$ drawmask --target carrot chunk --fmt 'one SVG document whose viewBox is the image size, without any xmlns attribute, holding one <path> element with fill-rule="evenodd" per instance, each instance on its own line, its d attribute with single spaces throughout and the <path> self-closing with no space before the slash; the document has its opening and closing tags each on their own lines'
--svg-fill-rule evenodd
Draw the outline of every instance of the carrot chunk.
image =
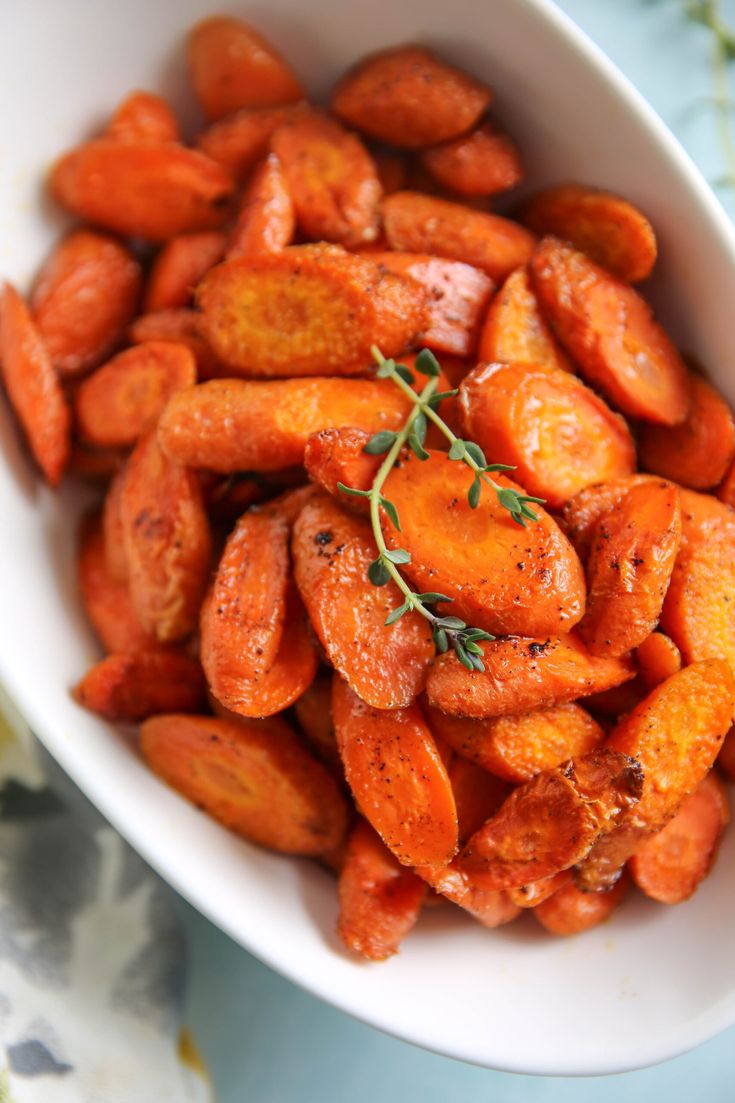
<svg viewBox="0 0 735 1103">
<path fill-rule="evenodd" d="M 157 445 L 155 429 L 141 437 L 126 466 L 121 508 L 125 553 L 128 565 L 131 599 L 144 629 L 161 641 L 177 640 L 189 634 L 195 627 L 210 567 L 211 539 L 199 482 L 195 472 L 190 471 L 167 458 Z"/>
<path fill-rule="evenodd" d="M 125 583 L 128 577 L 128 566 L 125 552 L 122 513 L 122 495 L 125 478 L 125 465 L 123 464 L 110 481 L 105 496 L 102 513 L 102 528 L 104 536 L 105 554 L 109 575 L 117 581 Z"/>
<path fill-rule="evenodd" d="M 589 382 L 598 388 L 626 415 L 666 425 L 676 425 L 686 419 L 690 402 L 689 381 L 686 367 L 666 334 L 653 318 L 650 307 L 633 289 L 601 268 L 583 254 L 554 238 L 545 238 L 536 249 L 530 264 L 533 285 L 543 311 L 555 334 Z"/>
<path fill-rule="evenodd" d="M 345 130 L 337 121 L 315 111 L 296 113 L 275 131 L 271 139 L 271 148 L 281 163 L 287 187 L 293 199 L 298 222 L 305 235 L 315 241 L 326 240 L 352 246 L 375 240 L 378 235 L 378 209 L 382 191 L 375 165 L 359 138 Z"/>
<path fill-rule="evenodd" d="M 681 534 L 681 517 L 678 488 L 664 481 L 639 486 L 629 490 L 622 501 L 599 521 L 588 561 L 588 592 L 587 611 L 578 629 L 592 655 L 622 655 L 642 643 L 652 632 L 658 621 L 674 567 Z"/>
<path fill-rule="evenodd" d="M 423 286 L 428 295 L 428 326 L 416 339 L 417 344 L 460 357 L 472 356 L 477 344 L 479 328 L 495 284 L 484 272 L 467 264 L 422 254 L 394 252 L 382 252 L 371 255 L 371 259 L 390 271 L 415 280 Z"/>
<path fill-rule="evenodd" d="M 426 894 L 426 885 L 415 873 L 401 865 L 366 821 L 359 818 L 349 836 L 338 884 L 340 911 L 337 926 L 339 936 L 347 948 L 362 957 L 372 961 L 382 961 L 398 952 L 399 945 L 416 923 Z"/>
<path fill-rule="evenodd" d="M 635 487 L 662 481 L 655 476 L 639 473 L 611 479 L 590 486 L 580 491 L 565 504 L 562 515 L 563 527 L 581 558 L 585 561 L 588 557 L 597 526 L 601 518 L 621 503 L 628 492 Z"/>
<path fill-rule="evenodd" d="M 571 373 L 560 369 L 520 364 L 480 364 L 462 381 L 458 402 L 467 436 L 493 456 L 492 460 L 516 466 L 515 478 L 533 495 L 542 497 L 549 508 L 556 509 L 586 486 L 603 480 L 631 474 L 635 466 L 635 450 L 630 432 L 624 420 L 612 412 L 603 400 Z"/>
<path fill-rule="evenodd" d="M 385 625 L 386 617 L 399 602 L 400 596 L 392 581 L 383 587 L 374 586 L 367 577 L 368 566 L 377 554 L 369 524 L 343 511 L 337 503 L 320 493 L 305 506 L 295 524 L 292 548 L 296 581 L 314 629 L 332 664 L 356 693 L 370 705 L 379 709 L 394 709 L 408 706 L 423 688 L 434 648 L 428 623 L 416 613 L 407 614 L 391 625 Z"/>
<path fill-rule="evenodd" d="M 442 186 L 458 194 L 471 197 L 493 195 L 516 186 L 522 180 L 523 174 L 520 154 L 516 145 L 506 132 L 495 122 L 486 120 L 469 133 L 423 151 L 420 156 L 421 162 Z"/>
<path fill-rule="evenodd" d="M 108 235 L 86 230 L 77 230 L 70 233 L 57 245 L 45 263 L 35 282 L 31 297 L 31 308 L 36 325 L 56 369 L 63 377 L 81 374 L 103 362 L 119 343 L 135 311 L 141 287 L 141 269 L 131 252 L 121 243 Z"/>
<path fill-rule="evenodd" d="M 712 386 L 697 376 L 691 375 L 691 405 L 686 421 L 674 426 L 647 425 L 642 428 L 639 446 L 641 466 L 666 478 L 697 490 L 712 488 L 722 480 L 735 454 L 735 420 L 726 402 Z"/>
<path fill-rule="evenodd" d="M 682 489 L 680 493 L 682 525 L 681 544 L 661 614 L 660 627 L 669 635 L 680 650 L 685 664 L 713 657 L 725 658 L 735 669 L 735 622 L 732 615 L 732 603 L 735 599 L 735 562 L 732 551 L 735 534 L 735 511 L 712 497 Z"/>
<path fill-rule="evenodd" d="M 195 712 L 203 706 L 205 698 L 205 684 L 200 664 L 189 656 L 171 651 L 161 650 L 109 655 L 90 669 L 74 690 L 74 696 L 79 704 L 111 721 L 140 721 L 154 714 L 170 712 Z"/>
<path fill-rule="evenodd" d="M 660 831 L 646 839 L 630 860 L 629 867 L 634 882 L 646 895 L 662 903 L 675 904 L 690 898 L 710 871 L 715 860 L 721 836 L 730 818 L 729 806 L 725 788 L 714 773 L 709 773 L 695 790 L 684 800 L 675 816 Z"/>
<path fill-rule="evenodd" d="M 510 637 L 483 644 L 485 672 L 467 671 L 451 653 L 438 657 L 429 673 L 426 689 L 430 704 L 452 715 L 477 719 L 509 715 L 560 704 L 622 684 L 634 677 L 633 665 L 625 658 L 593 657 L 573 635 L 533 640 Z"/>
<path fill-rule="evenodd" d="M 429 254 L 463 262 L 485 271 L 493 280 L 500 281 L 529 259 L 534 249 L 535 239 L 526 229 L 508 219 L 481 211 L 474 211 L 461 204 L 411 191 L 401 191 L 388 196 L 383 203 L 384 230 L 391 248 L 395 250 Z"/>
<path fill-rule="evenodd" d="M 511 922 L 520 914 L 520 909 L 512 900 L 509 893 L 503 890 L 489 890 L 478 885 L 472 875 L 462 868 L 457 859 L 446 865 L 425 865 L 416 867 L 416 872 L 436 892 L 469 913 L 483 926 L 493 929 Z"/>
<path fill-rule="evenodd" d="M 363 430 L 345 427 L 325 429 L 311 435 L 307 441 L 304 457 L 304 464 L 311 479 L 325 489 L 345 507 L 359 513 L 367 514 L 368 506 L 366 499 L 347 494 L 339 489 L 339 483 L 354 489 L 369 490 L 382 461 L 382 457 L 366 454 L 364 449 L 371 435 Z"/>
<path fill-rule="evenodd" d="M 496 814 L 509 792 L 508 784 L 461 755 L 453 755 L 447 767 L 457 810 L 459 844 L 463 845 L 484 823 Z M 436 741 L 439 728 L 431 714 L 427 718 Z"/>
<path fill-rule="evenodd" d="M 548 877 L 579 862 L 590 850 L 597 838 L 612 831 L 627 811 L 636 804 L 641 794 L 642 774 L 634 759 L 613 749 L 601 749 L 540 774 L 512 792 L 495 816 L 472 836 L 460 855 L 458 863 L 481 887 L 492 890 L 518 888 L 538 879 Z"/>
<path fill-rule="evenodd" d="M 0 293 L 0 360 L 2 376 L 12 408 L 22 428 L 33 455 L 49 485 L 57 486 L 70 457 L 70 412 L 47 350 L 25 303 L 13 286 L 5 282 Z"/>
<path fill-rule="evenodd" d="M 243 196 L 236 222 L 230 237 L 227 252 L 227 260 L 240 256 L 248 256 L 278 252 L 292 242 L 295 229 L 295 217 L 293 201 L 278 157 L 271 152 L 256 170 Z"/>
<path fill-rule="evenodd" d="M 386 357 L 400 352 L 425 326 L 425 291 L 416 283 L 385 272 L 365 258 L 350 255 L 338 249 L 293 247 L 276 254 L 236 258 L 213 269 L 200 286 L 197 297 L 202 313 L 202 333 L 218 357 L 242 375 L 276 376 L 347 374 L 363 371 L 371 361 L 370 347 L 377 342 Z"/>
<path fill-rule="evenodd" d="M 585 588 L 582 568 L 569 542 L 550 516 L 538 508 L 538 520 L 524 529 L 514 522 L 491 488 L 484 485 L 477 509 L 470 508 L 467 495 L 474 475 L 466 465 L 450 460 L 446 453 L 430 451 L 430 461 L 423 463 L 407 452 L 385 481 L 385 496 L 395 504 L 401 523 L 400 533 L 386 521 L 385 538 L 391 548 L 404 547 L 412 558 L 402 569 L 421 592 L 440 592 L 452 599 L 452 609 L 464 620 L 494 633 L 535 635 L 568 629 L 580 619 L 584 610 Z M 515 485 L 501 476 L 494 476 L 502 487 Z"/>
<path fill-rule="evenodd" d="M 225 16 L 213 16 L 198 23 L 190 33 L 188 43 L 188 61 L 192 81 L 197 98 L 206 116 L 211 119 L 218 119 L 240 108 L 278 105 L 301 99 L 305 92 L 291 68 L 276 50 L 249 23 Z"/>
<path fill-rule="evenodd" d="M 134 90 L 119 104 L 105 130 L 105 136 L 121 141 L 147 141 L 160 143 L 175 142 L 180 139 L 178 123 L 169 104 L 159 95 L 143 90 Z"/>
<path fill-rule="evenodd" d="M 552 896 L 562 887 L 572 882 L 572 873 L 568 870 L 563 870 L 555 874 L 545 877 L 508 891 L 509 898 L 520 908 L 534 908 Z"/>
<path fill-rule="evenodd" d="M 218 164 L 237 181 L 242 183 L 256 166 L 268 153 L 271 135 L 299 109 L 287 105 L 277 107 L 245 108 L 214 123 L 199 135 L 196 145 L 199 150 Z"/>
<path fill-rule="evenodd" d="M 632 283 L 645 279 L 651 272 L 657 256 L 656 238 L 650 222 L 634 205 L 616 195 L 597 189 L 575 184 L 566 184 L 550 188 L 533 197 L 522 212 L 522 221 L 540 236 L 551 235 L 569 242 L 619 279 Z"/>
<path fill-rule="evenodd" d="M 431 709 L 428 715 L 432 729 L 460 755 L 500 778 L 513 783 L 521 783 L 572 758 L 588 753 L 598 747 L 604 738 L 604 732 L 597 722 L 579 705 L 572 703 L 488 720 L 476 720 L 448 715 L 437 709 Z"/>
<path fill-rule="evenodd" d="M 146 342 L 121 352 L 82 383 L 76 395 L 75 414 L 78 432 L 87 442 L 99 447 L 115 447 L 133 445 L 142 433 L 156 424 L 158 417 L 173 393 L 196 382 L 196 365 L 193 355 L 185 346 L 166 342 Z"/>
<path fill-rule="evenodd" d="M 140 746 L 147 764 L 167 783 L 215 819 L 249 841 L 283 853 L 317 856 L 335 849 L 345 836 L 347 817 L 344 799 L 329 772 L 308 753 L 287 723 L 277 716 L 266 720 L 229 720 L 217 717 L 170 714 L 148 719 L 141 727 Z"/>
<path fill-rule="evenodd" d="M 190 305 L 196 287 L 211 267 L 221 261 L 225 248 L 225 237 L 220 231 L 204 231 L 196 233 L 183 234 L 171 239 L 159 252 L 149 274 L 142 309 L 147 312 L 154 312 L 182 308 Z"/>
<path fill-rule="evenodd" d="M 166 341 L 186 346 L 192 354 L 196 362 L 199 381 L 218 377 L 227 371 L 219 362 L 200 332 L 198 313 L 191 309 L 179 308 L 165 310 L 141 315 L 130 325 L 127 336 L 132 345 L 152 341 Z"/>
<path fill-rule="evenodd" d="M 527 265 L 514 270 L 506 279 L 502 287 L 490 303 L 479 339 L 478 357 L 482 362 L 529 363 L 538 367 L 557 368 L 572 372 L 572 366 L 565 354 L 555 340 L 541 314 L 537 300 L 532 288 Z"/>
<path fill-rule="evenodd" d="M 387 711 L 373 708 L 360 699 L 340 677 L 334 677 L 332 706 L 336 736 L 348 783 L 360 810 L 402 865 L 439 865 L 448 863 L 456 852 L 458 841 L 457 813 L 451 786 L 445 767 L 419 709 L 415 706 Z"/>
<path fill-rule="evenodd" d="M 226 218 L 233 187 L 231 179 L 219 165 L 202 154 L 179 145 L 136 141 L 122 142 L 104 137 L 79 146 L 62 156 L 51 170 L 50 187 L 54 198 L 66 209 L 80 218 L 126 236 L 138 236 L 153 242 L 159 242 L 185 232 L 218 228 Z"/>
<path fill-rule="evenodd" d="M 352 425 L 374 432 L 382 429 L 399 430 L 409 410 L 408 402 L 393 384 L 377 380 L 353 380 L 313 378 L 270 381 L 214 380 L 183 390 L 172 397 L 159 422 L 159 436 L 163 450 L 181 463 L 225 473 L 245 471 L 279 471 L 303 462 L 305 446 L 310 436 L 324 427 Z"/>
<path fill-rule="evenodd" d="M 635 659 L 638 667 L 640 678 L 649 691 L 680 670 L 682 665 L 682 658 L 679 649 L 670 637 L 659 631 L 654 631 L 635 649 Z"/>
<path fill-rule="evenodd" d="M 489 88 L 467 74 L 449 65 L 430 52 L 417 46 L 404 46 L 375 53 L 365 58 L 342 78 L 334 91 L 331 105 L 334 112 L 354 127 L 390 145 L 414 149 L 439 143 L 464 133 L 476 123 L 490 102 L 493 95 Z"/>
<path fill-rule="evenodd" d="M 317 676 L 294 704 L 294 710 L 299 727 L 313 751 L 318 757 L 332 768 L 336 769 L 341 779 L 342 769 L 331 713 L 332 679 L 330 673 Z"/>
<path fill-rule="evenodd" d="M 578 886 L 589 891 L 608 888 L 617 878 L 623 865 L 640 847 L 646 836 L 659 831 L 676 813 L 686 797 L 696 789 L 712 767 L 725 735 L 730 726 L 735 705 L 735 683 L 728 664 L 721 660 L 709 660 L 688 666 L 656 687 L 643 702 L 618 724 L 608 740 L 607 747 L 634 757 L 643 771 L 644 781 L 639 803 L 624 818 L 616 830 L 596 844 L 575 874 Z"/>
<path fill-rule="evenodd" d="M 533 914 L 545 929 L 554 934 L 562 936 L 571 936 L 593 928 L 608 920 L 623 900 L 629 889 L 629 880 L 623 875 L 608 892 L 593 893 L 581 891 L 573 882 L 567 881 L 550 896 L 533 907 Z"/>
</svg>

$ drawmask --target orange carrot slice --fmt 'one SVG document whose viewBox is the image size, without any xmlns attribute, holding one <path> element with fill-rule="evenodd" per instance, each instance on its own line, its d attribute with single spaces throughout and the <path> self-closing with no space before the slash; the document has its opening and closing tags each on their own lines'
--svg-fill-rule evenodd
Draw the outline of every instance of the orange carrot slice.
<svg viewBox="0 0 735 1103">
<path fill-rule="evenodd" d="M 278 252 L 292 242 L 295 230 L 295 217 L 293 201 L 278 157 L 271 152 L 255 172 L 243 196 L 236 222 L 230 237 L 227 253 L 227 259 L 240 256 L 248 256 Z"/>
<path fill-rule="evenodd" d="M 691 375 L 691 406 L 685 421 L 676 426 L 646 425 L 642 429 L 639 445 L 641 466 L 666 478 L 692 488 L 702 490 L 713 487 L 722 480 L 735 454 L 735 421 L 728 405 L 715 389 L 698 376 Z"/>
<path fill-rule="evenodd" d="M 200 664 L 189 656 L 171 651 L 141 651 L 131 654 L 111 654 L 90 669 L 74 690 L 74 696 L 79 704 L 111 721 L 140 721 L 154 714 L 170 712 L 195 712 L 203 706 L 205 698 L 205 684 Z"/>
<path fill-rule="evenodd" d="M 538 367 L 557 368 L 567 371 L 574 370 L 567 357 L 555 340 L 541 314 L 537 300 L 532 288 L 527 266 L 523 265 L 512 272 L 490 304 L 479 339 L 478 359 L 486 362 L 529 363 Z"/>
</svg>

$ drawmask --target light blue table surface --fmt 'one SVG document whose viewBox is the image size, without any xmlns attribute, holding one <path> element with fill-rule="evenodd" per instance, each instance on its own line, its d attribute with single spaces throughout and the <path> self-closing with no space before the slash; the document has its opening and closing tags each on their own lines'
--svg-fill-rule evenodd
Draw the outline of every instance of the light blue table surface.
<svg viewBox="0 0 735 1103">
<path fill-rule="evenodd" d="M 735 1102 L 735 1027 L 689 1054 L 652 1069 L 620 1076 L 582 1080 L 522 1077 L 482 1070 L 430 1054 L 378 1033 L 311 997 L 255 960 L 182 902 L 192 952 L 188 1020 L 213 1073 L 221 1103 L 414 1103 L 562 1103 L 611 1103 L 622 1099 L 629 1103 L 700 1101 L 704 1103 Z M 707 30 L 684 19 L 685 0 L 562 0 L 559 5 L 597 42 L 642 91 L 697 162 L 708 180 L 715 182 L 726 172 L 717 112 L 713 104 L 712 38 Z M 730 214 L 735 218 L 735 192 L 720 187 L 717 192 Z M 722 16 L 735 27 L 735 0 L 721 3 Z"/>
</svg>

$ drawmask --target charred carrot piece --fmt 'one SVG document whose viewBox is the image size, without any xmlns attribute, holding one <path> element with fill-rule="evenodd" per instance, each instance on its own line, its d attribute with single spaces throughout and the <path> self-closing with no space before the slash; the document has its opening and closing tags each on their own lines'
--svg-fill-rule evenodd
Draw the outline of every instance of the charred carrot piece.
<svg viewBox="0 0 735 1103">
<path fill-rule="evenodd" d="M 387 710 L 373 708 L 360 699 L 338 675 L 334 677 L 332 707 L 337 741 L 348 783 L 362 812 L 402 865 L 440 865 L 448 863 L 456 852 L 458 839 L 457 812 L 449 778 L 435 744 L 418 707 Z"/>
<path fill-rule="evenodd" d="M 195 712 L 203 706 L 205 699 L 205 684 L 200 664 L 189 656 L 171 651 L 139 651 L 132 654 L 111 654 L 91 668 L 74 689 L 74 696 L 79 704 L 111 721 L 141 721 L 154 714 L 170 712 Z"/>
<path fill-rule="evenodd" d="M 278 716 L 265 720 L 229 720 L 217 717 L 170 714 L 148 719 L 141 727 L 140 742 L 142 754 L 149 766 L 167 783 L 223 825 L 252 842 L 283 853 L 317 856 L 334 850 L 344 838 L 347 821 L 345 801 L 329 772 L 308 753 L 286 722 Z"/>
<path fill-rule="evenodd" d="M 46 348 L 25 303 L 13 286 L 6 282 L 0 291 L 0 362 L 2 366 L 2 376 L 12 408 L 22 428 L 33 455 L 49 485 L 57 486 L 68 462 L 70 451 L 70 417 L 69 410 Z"/>
<path fill-rule="evenodd" d="M 192 353 L 185 346 L 168 342 L 147 342 L 126 350 L 101 367 L 82 383 L 76 395 L 75 414 L 78 432 L 89 443 L 98 447 L 122 447 L 134 444 L 141 434 L 154 425 L 169 399 L 175 392 L 196 382 L 196 364 Z"/>
<path fill-rule="evenodd" d="M 339 936 L 347 948 L 362 957 L 372 961 L 382 961 L 398 952 L 400 944 L 416 923 L 426 894 L 426 885 L 415 873 L 401 865 L 366 821 L 359 818 L 349 836 L 338 884 L 340 910 L 337 927 Z"/>
<path fill-rule="evenodd" d="M 272 152 L 256 170 L 243 196 L 237 219 L 228 243 L 227 260 L 236 257 L 278 252 L 292 242 L 295 230 L 295 214 L 293 201 L 278 157 Z"/>
<path fill-rule="evenodd" d="M 57 371 L 63 376 L 75 376 L 99 365 L 115 350 L 135 312 L 140 292 L 142 276 L 139 263 L 125 246 L 108 235 L 87 230 L 76 230 L 67 235 L 53 251 L 42 268 L 34 285 L 31 297 L 31 307 L 36 325 Z"/>
<path fill-rule="evenodd" d="M 639 446 L 641 466 L 654 473 L 697 490 L 704 490 L 716 486 L 724 477 L 735 455 L 735 420 L 729 407 L 722 397 L 708 382 L 693 374 L 690 379 L 691 405 L 686 420 L 677 426 L 647 425 L 642 428 Z"/>
</svg>

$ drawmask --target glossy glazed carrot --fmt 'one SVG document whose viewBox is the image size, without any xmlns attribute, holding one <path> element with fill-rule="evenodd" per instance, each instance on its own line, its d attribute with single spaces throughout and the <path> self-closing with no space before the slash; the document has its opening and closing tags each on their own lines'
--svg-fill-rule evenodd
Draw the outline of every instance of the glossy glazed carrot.
<svg viewBox="0 0 735 1103">
<path fill-rule="evenodd" d="M 143 311 L 150 313 L 187 307 L 192 301 L 195 289 L 210 268 L 221 260 L 224 254 L 226 239 L 221 232 L 214 230 L 178 235 L 165 244 L 157 255 L 149 274 L 142 306 Z"/>
</svg>

